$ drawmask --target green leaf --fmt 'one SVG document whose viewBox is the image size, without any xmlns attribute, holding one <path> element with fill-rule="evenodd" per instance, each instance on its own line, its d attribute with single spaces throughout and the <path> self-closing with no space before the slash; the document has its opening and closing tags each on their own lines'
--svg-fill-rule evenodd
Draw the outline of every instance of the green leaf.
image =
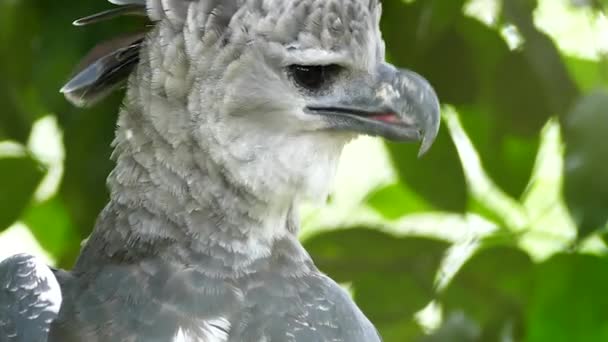
<svg viewBox="0 0 608 342">
<path fill-rule="evenodd" d="M 482 162 L 484 169 L 499 188 L 513 198 L 519 198 L 529 182 L 540 142 L 539 136 L 524 137 L 511 133 L 500 121 L 492 111 L 476 106 L 458 108 L 458 113 L 467 134 L 471 140 Z"/>
<path fill-rule="evenodd" d="M 60 188 L 60 194 L 75 226 L 79 228 L 81 240 L 85 238 L 90 234 L 99 213 L 108 201 L 108 192 L 106 186 L 106 179 L 113 166 L 110 157 L 112 149 L 110 145 L 114 136 L 114 132 L 121 94 L 117 94 L 104 101 L 104 105 L 85 110 L 64 123 L 64 138 L 66 151 L 65 170 L 63 181 Z"/>
<path fill-rule="evenodd" d="M 437 208 L 444 210 L 458 212 L 464 212 L 466 208 L 468 195 L 463 170 L 456 149 L 447 129 L 442 127 L 434 144 L 430 151 L 421 158 L 417 157 L 417 146 L 411 145 L 391 143 L 387 144 L 391 157 L 401 180 L 426 201 Z"/>
<path fill-rule="evenodd" d="M 107 200 L 105 181 L 112 165 L 109 160 L 111 140 L 113 136 L 121 94 L 92 108 L 84 110 L 73 108 L 58 91 L 87 52 L 99 43 L 144 28 L 145 19 L 131 16 L 116 19 L 111 22 L 79 28 L 72 26 L 71 22 L 76 18 L 110 8 L 108 3 L 103 1 L 92 1 L 76 2 L 65 0 L 42 2 L 31 0 L 18 1 L 0 2 L 0 75 L 0 102 L 3 106 L 0 131 L 20 141 L 26 141 L 33 119 L 51 112 L 56 113 L 63 129 L 66 152 L 65 176 L 61 186 L 62 199 L 75 226 L 79 228 L 81 237 L 85 237 L 90 233 L 99 212 Z"/>
<path fill-rule="evenodd" d="M 573 1 L 573 3 L 577 6 L 587 6 L 597 11 L 601 11 L 605 10 L 606 7 L 608 7 L 608 0 L 587 0 L 585 1 Z"/>
<path fill-rule="evenodd" d="M 467 17 L 459 22 L 457 28 L 474 52 L 475 72 L 470 77 L 476 77 L 481 86 L 474 105 L 458 106 L 461 120 L 482 161 L 484 168 L 501 190 L 515 198 L 521 195 L 529 181 L 539 141 L 537 133 L 551 115 L 545 100 L 534 94 L 543 93 L 539 90 L 527 91 L 523 87 L 538 88 L 539 82 L 528 64 L 519 53 L 510 51 L 506 43 L 497 31 L 486 26 L 476 20 Z"/>
<path fill-rule="evenodd" d="M 414 70 L 428 79 L 437 92 L 441 101 L 445 103 L 456 104 L 468 104 L 474 101 L 479 89 L 479 85 L 476 77 L 471 77 L 474 73 L 474 67 L 477 60 L 475 52 L 460 33 L 454 29 L 455 24 L 464 18 L 461 9 L 465 1 L 459 0 L 455 1 L 429 0 L 407 4 L 402 1 L 387 1 L 383 3 L 382 30 L 391 62 L 398 66 Z M 449 63 L 446 63 L 446 56 L 449 56 Z"/>
<path fill-rule="evenodd" d="M 60 54 L 55 54 L 50 50 L 36 50 L 43 44 L 41 34 L 50 30 L 42 25 L 44 16 L 34 1 L 28 0 L 12 1 L 0 3 L 0 21 L 2 25 L 0 36 L 0 72 L 3 76 L 0 80 L 0 102 L 3 107 L 2 125 L 6 127 L 5 131 L 11 139 L 24 143 L 27 139 L 30 127 L 35 120 L 48 113 L 41 101 L 41 94 L 50 94 L 54 97 L 60 97 L 56 88 L 37 89 L 36 85 L 32 82 L 34 78 L 49 72 L 58 72 L 53 68 L 37 70 L 38 66 L 65 55 L 70 50 L 65 50 Z M 63 43 L 68 42 L 63 35 Z M 62 49 L 66 49 L 64 43 Z M 59 82 L 56 78 L 53 82 Z"/>
<path fill-rule="evenodd" d="M 23 221 L 29 228 L 45 251 L 51 254 L 60 267 L 71 267 L 71 262 L 77 257 L 79 250 L 79 235 L 72 223 L 69 215 L 60 197 L 54 197 L 42 203 L 37 203 L 28 208 L 23 215 Z"/>
<path fill-rule="evenodd" d="M 566 57 L 564 60 L 569 72 L 577 84 L 578 87 L 583 91 L 588 92 L 600 87 L 608 87 L 608 67 L 604 61 L 596 61 L 573 57 Z"/>
<path fill-rule="evenodd" d="M 547 97 L 550 93 L 545 89 L 541 79 L 537 75 L 534 66 L 530 64 L 524 52 L 515 52 L 507 55 L 497 63 L 493 76 L 491 100 L 491 110 L 496 116 L 498 128 L 503 132 L 508 132 L 527 137 L 536 136 L 543 126 L 551 116 L 558 113 L 553 111 Z"/>
<path fill-rule="evenodd" d="M 523 91 L 521 84 L 539 84 L 526 62 L 517 57 L 518 53 L 510 52 L 506 43 L 497 30 L 490 28 L 478 21 L 471 18 L 465 18 L 458 22 L 457 29 L 474 52 L 475 72 L 467 77 L 476 77 L 481 86 L 474 105 L 458 106 L 461 120 L 482 161 L 484 168 L 501 190 L 515 198 L 519 197 L 528 183 L 533 166 L 538 143 L 538 131 L 549 117 L 550 111 L 541 108 L 547 106 L 542 99 L 532 93 Z M 504 69 L 509 64 L 515 64 L 510 68 Z M 519 68 L 517 63 L 525 65 Z"/>
<path fill-rule="evenodd" d="M 436 0 L 418 1 L 411 3 L 393 1 L 383 1 L 383 13 L 381 25 L 383 36 L 391 53 L 398 57 L 401 64 L 411 65 L 411 62 L 424 56 L 428 48 L 438 42 L 436 41 L 452 28 L 453 24 L 463 17 L 462 9 L 465 0 L 456 0 L 450 1 Z"/>
<path fill-rule="evenodd" d="M 30 202 L 35 191 L 44 174 L 44 170 L 37 161 L 28 156 L 10 156 L 4 157 L 0 156 L 0 230 L 7 228 L 19 218 L 22 212 Z"/>
<path fill-rule="evenodd" d="M 355 298 L 362 309 L 379 328 L 394 331 L 405 321 L 413 319 L 412 315 L 424 307 L 433 298 L 435 273 L 448 245 L 443 241 L 421 238 L 398 238 L 380 231 L 366 228 L 354 228 L 327 232 L 313 237 L 305 242 L 305 246 L 320 269 L 339 282 L 352 284 Z"/>
<path fill-rule="evenodd" d="M 439 328 L 431 334 L 421 339 L 421 342 L 444 342 L 448 341 L 453 342 L 474 342 L 478 341 L 481 334 L 480 328 L 477 323 L 468 318 L 463 312 L 453 312 L 448 314 Z"/>
<path fill-rule="evenodd" d="M 12 90 L 10 101 L 19 110 L 21 118 L 29 118 L 30 122 L 48 112 L 63 114 L 75 111 L 58 91 L 86 53 L 97 44 L 134 30 L 143 28 L 144 20 L 134 17 L 114 19 L 110 25 L 106 24 L 89 26 L 85 29 L 72 26 L 71 22 L 76 18 L 108 9 L 109 4 L 103 1 L 97 2 L 58 0 L 51 2 L 40 2 L 32 0 L 6 2 L 0 9 L 7 9 L 0 14 L 0 21 L 5 29 L 0 36 L 0 70 L 4 76 L 2 80 L 8 81 L 6 88 Z M 37 108 L 45 108 L 46 112 L 38 112 Z"/>
<path fill-rule="evenodd" d="M 608 305 L 608 300 L 604 294 L 608 284 L 608 258 L 604 256 L 597 256 L 574 254 L 559 254 L 542 263 L 534 265 L 526 254 L 514 248 L 499 247 L 483 250 L 477 254 L 464 266 L 441 296 L 442 304 L 447 312 L 462 312 L 480 325 L 482 333 L 478 341 L 497 341 L 508 330 L 515 340 L 535 342 L 554 341 L 603 341 L 608 339 L 608 317 L 605 309 Z"/>
<path fill-rule="evenodd" d="M 579 234 L 581 238 L 604 226 L 608 220 L 608 166 L 608 144 L 606 144 L 606 132 L 608 132 L 608 116 L 605 111 L 608 106 L 608 91 L 601 90 L 591 93 L 580 99 L 575 107 L 562 122 L 564 140 L 566 143 L 565 176 L 565 196 L 567 204 L 576 222 L 579 226 Z"/>
<path fill-rule="evenodd" d="M 515 24 L 524 41 L 522 56 L 528 64 L 536 77 L 541 91 L 537 94 L 538 98 L 547 102 L 550 115 L 565 115 L 579 94 L 578 89 L 568 73 L 558 49 L 549 36 L 542 32 L 535 26 L 533 15 L 538 1 L 522 0 L 503 1 L 503 13 L 505 21 Z M 527 84 L 519 84 L 523 87 L 527 87 Z"/>
<path fill-rule="evenodd" d="M 406 187 L 402 183 L 398 183 L 385 186 L 375 190 L 367 197 L 367 203 L 385 218 L 391 220 L 401 218 L 402 216 L 416 212 L 430 211 L 433 208 L 425 202 L 425 201 Z"/>
<path fill-rule="evenodd" d="M 480 250 L 463 267 L 440 296 L 441 302 L 447 312 L 454 312 L 463 311 L 483 328 L 482 341 L 496 340 L 499 333 L 509 324 L 513 327 L 516 336 L 520 336 L 515 340 L 520 340 L 523 332 L 523 315 L 529 300 L 528 293 L 531 285 L 530 275 L 534 266 L 528 255 L 518 249 L 507 247 L 494 247 Z"/>
<path fill-rule="evenodd" d="M 389 324 L 382 323 L 382 322 L 375 325 L 376 329 L 378 329 L 384 342 L 392 342 L 415 341 L 419 340 L 424 334 L 420 326 L 410 317 L 407 317 L 403 319 L 394 321 Z"/>
<path fill-rule="evenodd" d="M 416 57 L 404 50 L 409 46 L 402 41 L 411 41 L 390 31 L 402 26 L 391 27 L 387 23 L 387 46 L 393 60 L 399 65 L 412 68 L 429 79 L 437 91 L 442 102 L 456 104 L 459 110 L 463 110 L 462 118 L 471 139 L 477 148 L 486 169 L 500 188 L 513 197 L 519 197 L 528 183 L 538 145 L 538 132 L 553 113 L 544 95 L 545 90 L 539 77 L 523 54 L 509 51 L 508 46 L 498 32 L 471 18 L 456 16 L 450 22 L 450 30 L 440 30 L 434 35 L 431 43 L 415 47 Z M 438 143 L 422 161 L 414 165 L 412 159 L 400 164 L 401 158 L 393 155 L 393 159 L 399 161 L 400 174 L 406 184 L 433 205 L 441 209 L 462 211 L 467 206 L 463 180 L 456 181 L 459 167 L 448 157 L 454 155 L 454 150 Z M 387 14 L 387 21 L 396 20 L 394 10 L 413 17 L 407 19 L 418 20 L 416 6 L 390 4 L 391 12 Z M 412 169 L 420 169 L 423 173 L 431 175 L 441 172 L 449 174 L 445 182 L 439 177 L 418 178 L 408 174 Z M 438 154 L 437 150 L 441 150 L 439 159 L 446 157 L 442 165 L 436 164 L 434 170 L 424 166 L 424 160 Z M 426 189 L 429 182 L 442 183 L 435 188 Z M 449 55 L 449 64 L 445 61 Z"/>
<path fill-rule="evenodd" d="M 562 254 L 554 257 L 535 268 L 534 286 L 530 290 L 530 303 L 527 310 L 527 325 L 525 341 L 532 342 L 608 341 L 608 335 L 608 298 L 605 293 L 608 286 L 608 258 L 588 255 Z"/>
<path fill-rule="evenodd" d="M 481 85 L 475 71 L 475 64 L 478 60 L 473 49 L 464 36 L 456 30 L 452 30 L 447 32 L 438 39 L 436 43 L 429 48 L 424 56 L 414 64 L 411 67 L 428 79 L 435 89 L 442 103 L 447 103 L 457 105 L 463 105 L 475 103 L 481 90 Z M 449 63 L 446 63 L 446 56 L 449 56 Z"/>
</svg>

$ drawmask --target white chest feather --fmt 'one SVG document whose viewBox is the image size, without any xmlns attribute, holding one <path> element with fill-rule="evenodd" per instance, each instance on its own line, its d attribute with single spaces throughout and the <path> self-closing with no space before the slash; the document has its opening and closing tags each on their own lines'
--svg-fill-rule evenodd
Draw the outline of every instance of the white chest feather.
<svg viewBox="0 0 608 342">
<path fill-rule="evenodd" d="M 228 340 L 231 324 L 227 319 L 223 318 L 203 321 L 199 327 L 195 329 L 185 329 L 180 327 L 171 342 L 224 342 Z"/>
</svg>

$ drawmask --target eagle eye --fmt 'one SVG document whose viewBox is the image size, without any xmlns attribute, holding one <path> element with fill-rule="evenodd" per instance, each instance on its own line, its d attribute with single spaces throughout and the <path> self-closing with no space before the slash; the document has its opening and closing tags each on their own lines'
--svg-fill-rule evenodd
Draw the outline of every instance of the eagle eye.
<svg viewBox="0 0 608 342">
<path fill-rule="evenodd" d="M 297 86 L 311 92 L 316 92 L 324 89 L 332 83 L 337 75 L 342 70 L 341 66 L 334 64 L 328 65 L 292 65 L 288 67 L 288 74 Z"/>
</svg>

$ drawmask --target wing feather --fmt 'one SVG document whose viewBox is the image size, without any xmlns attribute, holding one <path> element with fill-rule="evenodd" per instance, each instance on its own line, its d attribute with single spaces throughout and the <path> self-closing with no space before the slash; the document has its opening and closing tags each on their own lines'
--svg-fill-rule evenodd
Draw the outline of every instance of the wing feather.
<svg viewBox="0 0 608 342">
<path fill-rule="evenodd" d="M 6 259 L 0 263 L 0 342 L 46 342 L 50 324 L 56 317 L 62 301 L 61 289 L 51 269 L 31 255 L 19 254 Z"/>
</svg>

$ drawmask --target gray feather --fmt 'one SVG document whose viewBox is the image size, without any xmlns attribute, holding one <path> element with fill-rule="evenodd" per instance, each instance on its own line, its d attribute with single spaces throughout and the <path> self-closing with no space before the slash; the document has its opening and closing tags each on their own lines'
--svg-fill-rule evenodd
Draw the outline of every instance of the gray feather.
<svg viewBox="0 0 608 342">
<path fill-rule="evenodd" d="M 121 16 L 127 15 L 146 16 L 145 6 L 139 5 L 128 5 L 104 11 L 88 16 L 78 19 L 73 22 L 73 25 L 78 26 L 83 26 L 92 24 L 112 19 Z"/>
<path fill-rule="evenodd" d="M 102 99 L 125 82 L 139 60 L 139 50 L 143 41 L 144 33 L 139 33 L 119 38 L 97 45 L 81 63 L 82 67 L 78 69 L 74 76 L 64 85 L 60 91 L 74 104 L 82 107 L 91 105 Z"/>
<path fill-rule="evenodd" d="M 376 342 L 380 339 L 375 329 L 344 290 L 317 269 L 297 238 L 297 206 L 301 197 L 325 198 L 342 148 L 352 136 L 326 134 L 301 116 L 302 95 L 291 86 L 285 73 L 286 63 L 323 63 L 322 58 L 339 58 L 363 71 L 383 61 L 383 45 L 379 34 L 377 0 L 160 0 L 133 1 L 113 0 L 116 5 L 143 7 L 153 24 L 150 32 L 104 45 L 91 56 L 62 90 L 76 104 L 91 104 L 129 79 L 126 98 L 119 115 L 114 155 L 116 167 L 108 179 L 111 201 L 103 211 L 71 274 L 57 273 L 65 298 L 59 315 L 52 324 L 48 342 L 105 341 L 161 342 L 184 341 L 258 342 L 263 341 L 308 342 Z M 95 22 L 131 12 L 124 8 L 86 18 L 79 23 Z"/>
<path fill-rule="evenodd" d="M 0 263 L 0 342 L 46 342 L 51 321 L 55 319 L 61 303 L 61 291 L 58 283 L 50 269 L 32 256 L 21 254 L 10 257 Z"/>
<path fill-rule="evenodd" d="M 186 18 L 188 6 L 192 3 L 197 1 L 194 0 L 147 0 L 146 5 L 148 10 L 148 14 L 151 19 L 157 21 L 166 18 L 171 21 L 180 24 L 184 22 Z"/>
<path fill-rule="evenodd" d="M 146 2 L 146 0 L 107 0 L 111 3 L 118 5 L 138 5 L 145 6 Z"/>
</svg>

